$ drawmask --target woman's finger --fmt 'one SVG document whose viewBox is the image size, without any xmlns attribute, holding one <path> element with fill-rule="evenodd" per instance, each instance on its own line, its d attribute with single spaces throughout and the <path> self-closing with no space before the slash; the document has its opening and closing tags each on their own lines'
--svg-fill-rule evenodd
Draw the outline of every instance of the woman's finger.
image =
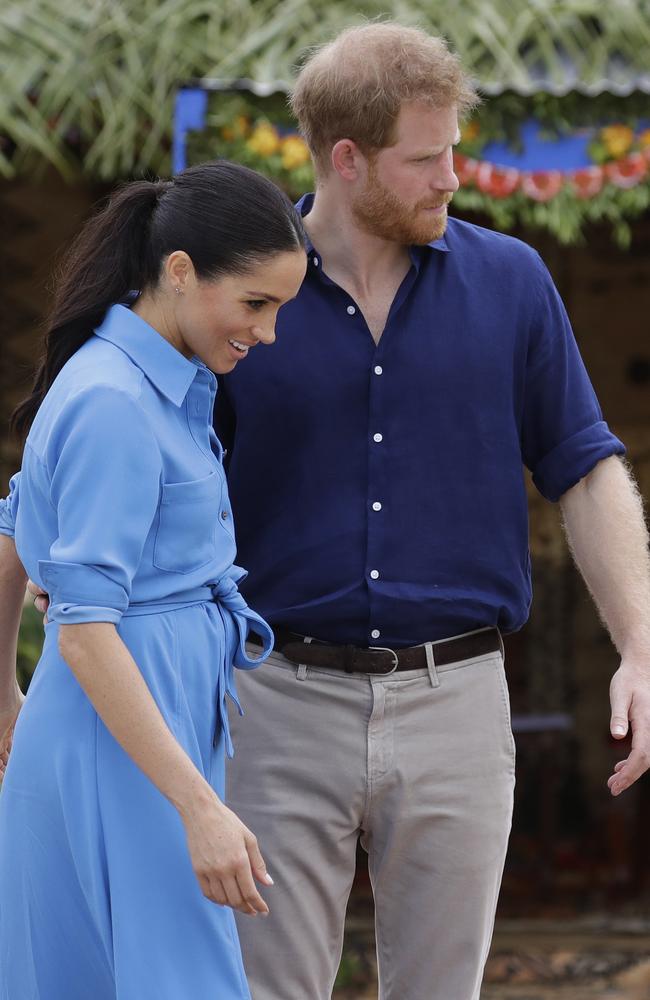
<svg viewBox="0 0 650 1000">
<path fill-rule="evenodd" d="M 237 878 L 233 875 L 226 877 L 222 877 L 221 881 L 226 894 L 228 905 L 237 910 L 247 915 L 256 915 L 256 910 L 249 904 L 245 900 L 241 891 Z"/>
<path fill-rule="evenodd" d="M 261 896 L 255 885 L 250 865 L 248 863 L 237 871 L 237 880 L 240 893 L 246 905 L 255 913 L 266 915 L 269 913 L 269 907 Z"/>
<path fill-rule="evenodd" d="M 274 883 L 266 868 L 266 864 L 259 848 L 257 839 L 249 830 L 245 838 L 246 847 L 252 871 L 255 877 L 260 881 L 267 885 L 273 885 Z"/>
</svg>

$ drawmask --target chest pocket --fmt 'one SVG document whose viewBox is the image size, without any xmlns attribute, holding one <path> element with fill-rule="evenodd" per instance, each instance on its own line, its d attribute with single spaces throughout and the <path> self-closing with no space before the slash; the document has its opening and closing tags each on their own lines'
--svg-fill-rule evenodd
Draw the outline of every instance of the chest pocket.
<svg viewBox="0 0 650 1000">
<path fill-rule="evenodd" d="M 153 562 L 157 568 L 169 572 L 190 573 L 209 563 L 215 556 L 215 546 L 221 507 L 223 487 L 222 477 L 215 470 L 206 478 L 189 482 L 163 484 L 158 523 L 154 545 Z"/>
</svg>

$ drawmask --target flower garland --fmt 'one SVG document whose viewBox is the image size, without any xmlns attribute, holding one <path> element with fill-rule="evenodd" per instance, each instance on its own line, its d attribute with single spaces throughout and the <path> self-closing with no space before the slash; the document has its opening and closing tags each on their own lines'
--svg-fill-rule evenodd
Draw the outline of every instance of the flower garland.
<svg viewBox="0 0 650 1000">
<path fill-rule="evenodd" d="M 556 170 L 519 170 L 514 167 L 505 167 L 460 153 L 454 156 L 455 170 L 462 185 L 473 184 L 482 192 L 494 198 L 506 198 L 520 188 L 526 196 L 538 202 L 547 202 L 556 196 L 566 183 L 576 198 L 591 198 L 598 195 L 607 181 L 624 190 L 634 187 L 645 179 L 650 169 L 650 128 L 644 128 L 638 134 L 628 125 L 618 124 L 602 127 L 589 147 L 589 153 L 595 162 L 591 165 L 566 171 Z M 475 143 L 479 134 L 477 123 L 471 122 L 463 132 L 461 139 L 461 150 L 464 142 Z"/>
<path fill-rule="evenodd" d="M 523 169 L 499 164 L 481 155 L 495 138 L 516 148 L 521 141 L 517 128 L 513 128 L 507 100 L 503 104 L 502 119 L 497 118 L 492 107 L 464 126 L 460 146 L 453 159 L 461 187 L 453 199 L 460 212 L 477 212 L 488 216 L 499 229 L 510 230 L 523 225 L 549 229 L 562 244 L 582 241 L 586 223 L 604 221 L 611 225 L 615 240 L 624 247 L 631 239 L 630 221 L 650 208 L 650 127 L 618 121 L 590 129 L 591 140 L 587 147 L 590 163 L 570 169 Z M 236 160 L 271 176 L 294 198 L 313 187 L 313 174 L 308 147 L 296 130 L 284 104 L 271 105 L 240 96 L 222 101 L 204 132 L 190 135 L 189 162 L 220 156 Z M 550 140 L 571 134 L 564 120 L 556 131 L 549 124 L 561 105 L 551 104 L 548 119 L 541 118 Z"/>
</svg>

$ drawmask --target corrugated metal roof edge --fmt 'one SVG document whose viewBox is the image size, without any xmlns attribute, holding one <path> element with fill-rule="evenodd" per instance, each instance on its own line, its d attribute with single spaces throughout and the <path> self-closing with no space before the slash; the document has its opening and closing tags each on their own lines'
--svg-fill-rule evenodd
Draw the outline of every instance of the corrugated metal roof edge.
<svg viewBox="0 0 650 1000">
<path fill-rule="evenodd" d="M 624 97 L 636 92 L 650 94 L 650 75 L 644 75 L 623 82 L 605 78 L 591 83 L 579 81 L 556 83 L 546 80 L 535 81 L 529 80 L 522 84 L 483 81 L 476 84 L 480 92 L 490 96 L 497 96 L 503 93 L 512 92 L 525 96 L 530 96 L 536 93 L 547 93 L 556 96 L 565 96 L 573 92 L 595 97 L 601 94 L 606 93 Z M 286 81 L 257 81 L 247 78 L 242 78 L 231 80 L 216 78 L 194 78 L 181 85 L 185 87 L 200 87 L 207 90 L 220 91 L 249 91 L 259 96 L 268 96 L 274 93 L 288 93 L 292 85 Z"/>
</svg>

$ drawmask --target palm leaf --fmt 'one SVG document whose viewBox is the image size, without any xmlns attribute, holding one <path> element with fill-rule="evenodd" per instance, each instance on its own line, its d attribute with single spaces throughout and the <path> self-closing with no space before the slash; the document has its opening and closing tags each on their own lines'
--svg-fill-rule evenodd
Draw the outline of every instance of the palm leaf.
<svg viewBox="0 0 650 1000">
<path fill-rule="evenodd" d="M 304 0 L 86 0 L 6 0 L 0 7 L 0 63 L 3 79 L 0 91 L 0 132 L 18 146 L 14 157 L 0 154 L 1 175 L 33 170 L 46 161 L 68 176 L 76 169 L 65 139 L 72 128 L 78 133 L 84 153 L 82 169 L 108 180 L 144 171 L 167 172 L 173 96 L 178 85 L 189 79 L 206 76 L 222 78 L 249 77 L 258 81 L 290 81 L 308 46 L 324 42 L 347 25 L 386 15 L 386 0 L 331 0 L 326 6 Z M 584 88 L 605 86 L 616 58 L 630 79 L 647 74 L 646 54 L 650 45 L 650 0 L 490 0 L 393 0 L 391 11 L 395 19 L 445 36 L 486 91 L 530 90 L 539 71 L 558 93 L 572 86 L 574 73 Z"/>
</svg>

